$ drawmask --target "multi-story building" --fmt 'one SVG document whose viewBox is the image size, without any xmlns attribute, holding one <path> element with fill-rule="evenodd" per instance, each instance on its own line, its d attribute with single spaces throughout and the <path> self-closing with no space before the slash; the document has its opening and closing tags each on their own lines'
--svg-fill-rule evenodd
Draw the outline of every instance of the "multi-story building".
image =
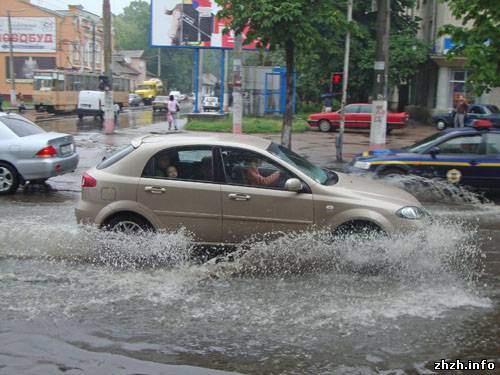
<svg viewBox="0 0 500 375">
<path fill-rule="evenodd" d="M 417 0 L 415 8 L 411 10 L 412 14 L 421 18 L 422 22 L 418 37 L 433 47 L 429 60 L 416 76 L 410 86 L 408 101 L 412 104 L 428 107 L 435 111 L 444 111 L 452 108 L 457 97 L 461 94 L 468 98 L 471 102 L 500 105 L 500 88 L 495 88 L 490 92 L 477 97 L 467 87 L 466 82 L 469 72 L 466 67 L 466 59 L 459 57 L 448 58 L 447 53 L 453 46 L 451 36 L 439 35 L 440 29 L 447 24 L 461 25 L 462 21 L 454 18 L 447 4 L 439 0 Z"/>
<path fill-rule="evenodd" d="M 27 0 L 1 0 L 0 15 L 0 95 L 7 98 L 10 92 L 10 72 L 9 68 L 10 50 L 10 38 L 8 28 L 8 15 L 10 11 L 12 30 L 12 42 L 14 49 L 14 67 L 16 90 L 28 98 L 32 95 L 34 71 L 38 69 L 66 69 L 102 72 L 103 68 L 103 30 L 102 19 L 96 15 L 84 10 L 81 5 L 69 5 L 67 10 L 51 10 L 32 4 Z"/>
<path fill-rule="evenodd" d="M 142 84 L 147 78 L 146 61 L 144 57 L 144 50 L 124 50 L 120 51 L 114 51 L 112 58 L 113 61 L 112 68 L 113 73 L 130 79 L 131 84 L 130 88 L 133 92 L 138 85 Z"/>
</svg>

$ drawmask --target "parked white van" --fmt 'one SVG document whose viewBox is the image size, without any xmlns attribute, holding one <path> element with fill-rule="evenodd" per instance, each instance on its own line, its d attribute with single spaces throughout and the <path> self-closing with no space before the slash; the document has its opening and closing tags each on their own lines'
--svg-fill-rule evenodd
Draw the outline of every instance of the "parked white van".
<svg viewBox="0 0 500 375">
<path fill-rule="evenodd" d="M 78 118 L 81 119 L 85 116 L 90 116 L 99 117 L 102 121 L 104 118 L 104 112 L 105 92 L 101 91 L 94 91 L 84 90 L 79 93 L 77 112 Z M 114 109 L 115 117 L 119 115 L 120 109 L 119 105 L 114 104 Z"/>
</svg>

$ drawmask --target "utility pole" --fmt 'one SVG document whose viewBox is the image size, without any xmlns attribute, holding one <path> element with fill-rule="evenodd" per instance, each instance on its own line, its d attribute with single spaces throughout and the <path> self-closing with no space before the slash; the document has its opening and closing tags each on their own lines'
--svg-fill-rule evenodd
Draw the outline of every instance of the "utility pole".
<svg viewBox="0 0 500 375">
<path fill-rule="evenodd" d="M 94 21 L 92 24 L 92 71 L 94 74 L 96 67 L 96 26 Z"/>
<path fill-rule="evenodd" d="M 377 29 L 376 52 L 374 67 L 374 71 L 375 75 L 373 91 L 372 112 L 370 135 L 370 149 L 379 149 L 385 146 L 386 139 L 387 117 L 387 88 L 389 64 L 389 46 L 390 24 L 390 0 L 377 0 Z"/>
<path fill-rule="evenodd" d="M 113 105 L 113 84 L 112 80 L 113 76 L 111 66 L 112 60 L 111 25 L 111 21 L 110 0 L 103 0 L 103 23 L 104 45 L 104 59 L 105 75 L 107 76 L 109 84 L 109 90 L 105 90 L 104 117 L 104 134 L 113 134 L 115 123 Z"/>
<path fill-rule="evenodd" d="M 10 10 L 7 11 L 8 21 L 9 43 L 9 51 L 10 53 L 9 64 L 11 87 L 10 98 L 11 106 L 17 107 L 16 88 L 15 82 L 14 59 L 14 55 L 13 40 L 12 31 L 11 14 Z"/>
<path fill-rule="evenodd" d="M 198 113 L 202 112 L 203 106 L 203 96 L 202 98 L 203 90 L 203 74 L 204 54 L 204 49 L 200 48 L 199 51 L 199 56 L 198 73 L 199 81 L 200 83 L 198 87 L 199 89 L 198 94 L 197 94 L 199 99 L 197 105 L 198 103 L 198 107 L 197 109 Z"/>
<path fill-rule="evenodd" d="M 160 78 L 161 74 L 161 50 L 159 47 L 157 50 L 157 75 L 158 79 L 162 79 Z"/>
<path fill-rule="evenodd" d="M 241 71 L 242 65 L 242 61 L 241 57 L 242 53 L 242 47 L 243 41 L 241 33 L 240 33 L 235 36 L 234 54 L 233 65 L 233 124 L 232 129 L 234 134 L 242 134 L 242 95 L 241 91 L 242 83 Z"/>
<path fill-rule="evenodd" d="M 342 95 L 340 113 L 340 126 L 339 133 L 336 140 L 336 147 L 337 149 L 336 158 L 339 163 L 343 160 L 342 153 L 343 143 L 343 139 L 345 127 L 345 109 L 347 98 L 348 77 L 349 69 L 350 43 L 351 35 L 350 28 L 352 20 L 353 0 L 348 0 L 347 7 L 347 17 L 348 27 L 345 42 L 345 46 L 344 65 L 343 70 L 342 91 Z"/>
</svg>

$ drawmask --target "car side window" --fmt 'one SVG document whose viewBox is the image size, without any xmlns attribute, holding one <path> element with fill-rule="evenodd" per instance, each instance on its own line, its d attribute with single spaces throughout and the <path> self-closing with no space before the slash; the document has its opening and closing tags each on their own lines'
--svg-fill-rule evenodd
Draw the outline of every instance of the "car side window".
<svg viewBox="0 0 500 375">
<path fill-rule="evenodd" d="M 360 106 L 356 105 L 347 105 L 344 110 L 346 114 L 347 113 L 357 113 L 358 111 L 358 107 Z"/>
<path fill-rule="evenodd" d="M 484 110 L 481 107 L 475 106 L 470 109 L 469 113 L 476 114 L 484 114 Z"/>
<path fill-rule="evenodd" d="M 467 136 L 459 136 L 445 141 L 438 145 L 441 151 L 441 154 L 479 154 L 481 149 L 482 139 L 482 135 L 471 135 Z"/>
<path fill-rule="evenodd" d="M 489 134 L 485 134 L 486 154 L 491 155 L 495 155 L 500 156 L 500 134 L 498 133 L 487 133 Z"/>
<path fill-rule="evenodd" d="M 145 166 L 142 176 L 150 178 L 186 180 L 190 181 L 209 182 L 214 182 L 212 147 L 203 146 L 195 147 L 178 148 L 163 150 L 152 157 Z"/>
<path fill-rule="evenodd" d="M 287 179 L 294 177 L 289 171 L 260 154 L 246 150 L 231 148 L 222 148 L 221 152 L 226 182 L 233 185 L 239 185 L 266 188 L 283 189 Z"/>
<path fill-rule="evenodd" d="M 360 104 L 358 113 L 370 113 L 371 115 L 372 109 L 372 108 L 370 104 L 364 104 L 366 105 L 361 105 Z"/>
</svg>

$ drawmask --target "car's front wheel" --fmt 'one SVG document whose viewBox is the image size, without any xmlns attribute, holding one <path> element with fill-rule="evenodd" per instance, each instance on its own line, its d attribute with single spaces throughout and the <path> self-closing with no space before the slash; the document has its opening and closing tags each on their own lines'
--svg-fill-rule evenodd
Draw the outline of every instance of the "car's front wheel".
<svg viewBox="0 0 500 375">
<path fill-rule="evenodd" d="M 374 234 L 379 235 L 385 233 L 379 226 L 369 221 L 359 220 L 348 222 L 341 225 L 335 229 L 334 234 L 336 236 L 362 235 L 366 236 L 367 235 L 372 235 Z"/>
<path fill-rule="evenodd" d="M 0 162 L 0 195 L 5 195 L 14 193 L 17 189 L 19 185 L 19 177 L 17 172 L 15 168 L 8 163 Z"/>
<path fill-rule="evenodd" d="M 328 132 L 332 131 L 332 127 L 330 122 L 327 120 L 321 120 L 319 123 L 319 130 L 322 132 Z"/>
<path fill-rule="evenodd" d="M 110 230 L 118 232 L 122 232 L 126 234 L 138 234 L 142 232 L 154 231 L 153 226 L 145 219 L 140 216 L 127 213 L 115 215 L 104 224 L 104 228 Z"/>
<path fill-rule="evenodd" d="M 437 130 L 443 131 L 442 130 L 446 129 L 447 125 L 445 121 L 441 120 L 439 120 L 436 122 L 436 126 Z"/>
</svg>

